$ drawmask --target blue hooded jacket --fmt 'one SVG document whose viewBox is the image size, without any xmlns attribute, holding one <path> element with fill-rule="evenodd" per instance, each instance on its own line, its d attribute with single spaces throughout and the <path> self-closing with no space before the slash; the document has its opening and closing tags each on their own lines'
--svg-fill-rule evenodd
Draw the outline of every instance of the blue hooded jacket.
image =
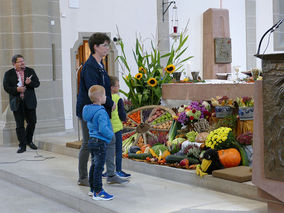
<svg viewBox="0 0 284 213">
<path fill-rule="evenodd" d="M 89 130 L 89 136 L 92 137 L 100 139 L 108 143 L 111 141 L 114 134 L 112 128 L 111 122 L 109 117 L 104 107 L 100 105 L 92 104 L 88 105 L 85 105 L 83 109 L 82 115 L 84 120 L 87 122 L 87 126 Z"/>
<path fill-rule="evenodd" d="M 100 85 L 104 87 L 105 88 L 106 96 L 106 103 L 103 105 L 109 116 L 110 118 L 111 116 L 112 107 L 114 103 L 112 100 L 111 93 L 111 91 L 110 80 L 108 75 L 104 68 L 99 65 L 96 60 L 91 54 L 88 59 L 85 63 L 80 74 L 79 94 L 77 96 L 76 111 L 76 115 L 80 118 L 82 118 L 82 112 L 83 108 L 85 105 L 92 104 L 91 100 L 89 99 L 88 92 L 89 88 L 94 85 Z"/>
</svg>

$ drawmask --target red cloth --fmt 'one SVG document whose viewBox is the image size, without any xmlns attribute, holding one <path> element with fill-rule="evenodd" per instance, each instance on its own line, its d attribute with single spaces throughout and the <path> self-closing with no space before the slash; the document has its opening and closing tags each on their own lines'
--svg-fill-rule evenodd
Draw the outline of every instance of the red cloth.
<svg viewBox="0 0 284 213">
<path fill-rule="evenodd" d="M 16 70 L 16 71 L 18 78 L 18 82 L 19 80 L 18 86 L 24 86 L 24 70 L 18 70 L 20 71 Z M 24 94 L 25 93 L 21 92 L 20 96 L 23 100 L 24 96 Z"/>
</svg>

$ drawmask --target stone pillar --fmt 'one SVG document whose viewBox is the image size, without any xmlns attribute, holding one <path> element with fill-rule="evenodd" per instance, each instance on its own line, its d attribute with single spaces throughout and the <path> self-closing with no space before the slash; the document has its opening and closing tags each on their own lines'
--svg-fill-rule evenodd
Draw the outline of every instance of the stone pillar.
<svg viewBox="0 0 284 213">
<path fill-rule="evenodd" d="M 63 96 L 62 83 L 61 38 L 59 0 L 1 0 L 0 15 L 0 63 L 1 83 L 3 79 L 4 72 L 12 67 L 11 59 L 14 54 L 22 54 L 25 58 L 26 66 L 34 68 L 40 80 L 41 84 L 36 90 L 38 102 L 37 113 L 37 124 L 35 134 L 52 132 L 64 130 Z M 0 123 L 0 144 L 8 144 L 18 143 L 15 132 L 15 124 L 12 112 L 9 107 L 8 96 L 1 85 L 0 101 L 1 100 L 0 108 L 1 112 Z"/>
<path fill-rule="evenodd" d="M 157 0 L 157 19 L 158 37 L 158 50 L 160 51 L 161 55 L 168 53 L 170 48 L 169 35 L 169 12 L 167 11 L 164 15 L 164 22 L 163 19 L 163 10 L 162 12 L 163 5 L 163 1 L 161 0 Z M 161 61 L 161 65 L 164 66 L 166 65 L 168 58 L 162 58 Z M 166 9 L 167 5 L 167 3 L 165 6 Z M 164 1 L 167 2 L 166 0 Z"/>
</svg>

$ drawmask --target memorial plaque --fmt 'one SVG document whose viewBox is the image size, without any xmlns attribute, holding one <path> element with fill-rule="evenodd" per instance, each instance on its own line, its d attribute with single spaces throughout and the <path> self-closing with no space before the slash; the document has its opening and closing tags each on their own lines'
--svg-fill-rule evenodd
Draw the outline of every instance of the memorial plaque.
<svg viewBox="0 0 284 213">
<path fill-rule="evenodd" d="M 214 39 L 215 49 L 215 63 L 218 64 L 225 64 L 230 63 L 232 62 L 231 45 L 231 39 L 229 38 L 216 38 Z"/>
<path fill-rule="evenodd" d="M 271 179 L 280 181 L 284 181 L 284 62 L 283 53 L 281 58 L 272 56 L 274 55 L 270 55 L 270 59 L 266 60 L 262 57 L 263 81 L 263 115 L 264 147 L 264 173 L 265 177 Z"/>
</svg>

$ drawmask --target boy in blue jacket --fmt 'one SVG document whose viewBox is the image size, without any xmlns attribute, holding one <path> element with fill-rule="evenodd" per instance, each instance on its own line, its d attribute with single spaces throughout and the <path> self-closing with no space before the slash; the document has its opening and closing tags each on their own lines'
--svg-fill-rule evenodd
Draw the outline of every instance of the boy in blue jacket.
<svg viewBox="0 0 284 213">
<path fill-rule="evenodd" d="M 103 190 L 102 185 L 102 174 L 106 158 L 106 147 L 111 141 L 114 135 L 112 128 L 111 122 L 108 114 L 102 104 L 105 104 L 106 101 L 105 88 L 99 85 L 95 85 L 89 88 L 88 93 L 89 97 L 93 104 L 87 105 L 84 106 L 82 115 L 84 120 L 87 122 L 87 126 L 89 130 L 89 135 L 88 148 L 91 154 L 92 162 L 89 173 L 89 179 L 90 191 L 89 195 L 91 195 L 94 200 L 110 200 L 114 198 L 114 196 L 109 194 Z"/>
</svg>

